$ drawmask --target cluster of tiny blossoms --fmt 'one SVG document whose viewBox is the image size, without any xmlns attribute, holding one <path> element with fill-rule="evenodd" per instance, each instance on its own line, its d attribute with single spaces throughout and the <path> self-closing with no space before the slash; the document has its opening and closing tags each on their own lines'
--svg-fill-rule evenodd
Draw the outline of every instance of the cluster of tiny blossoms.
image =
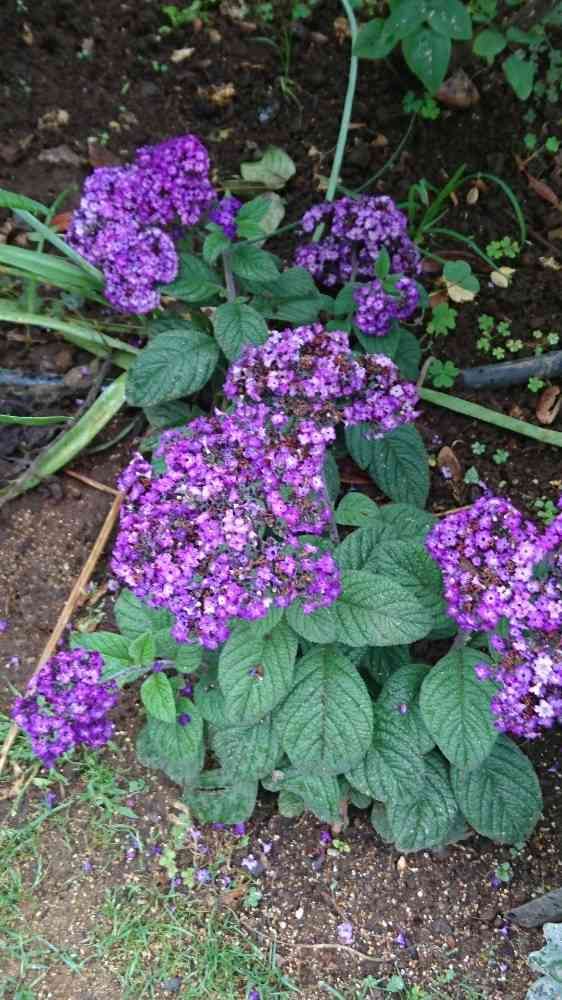
<svg viewBox="0 0 562 1000">
<path fill-rule="evenodd" d="M 416 418 L 418 395 L 415 385 L 403 382 L 395 364 L 385 355 L 367 354 L 354 356 L 350 350 L 348 334 L 337 330 L 327 334 L 320 323 L 273 332 L 264 346 L 246 348 L 239 361 L 231 365 L 223 389 L 228 399 L 247 399 L 253 402 L 265 402 L 302 420 L 306 419 L 326 428 L 341 422 L 347 425 L 371 423 L 370 437 L 378 437 Z"/>
<path fill-rule="evenodd" d="M 491 703 L 498 729 L 529 738 L 536 737 L 544 728 L 562 720 L 562 514 L 542 533 L 506 500 L 488 496 L 478 501 L 471 509 L 446 518 L 432 530 L 427 539 L 427 549 L 443 570 L 449 613 L 465 632 L 492 631 L 491 646 L 495 656 L 495 664 L 480 663 L 475 669 L 480 679 L 491 678 L 500 685 Z"/>
<path fill-rule="evenodd" d="M 304 536 L 321 535 L 332 519 L 324 481 L 325 454 L 335 437 L 335 423 L 377 420 L 376 428 L 413 419 L 415 390 L 398 382 L 395 369 L 377 368 L 371 357 L 355 364 L 346 334 L 328 333 L 318 326 L 274 333 L 262 348 L 249 349 L 227 375 L 227 394 L 234 402 L 233 411 L 195 419 L 185 428 L 164 433 L 158 454 L 165 459 L 165 474 L 159 475 L 138 455 L 122 476 L 120 486 L 126 495 L 111 566 L 116 577 L 148 604 L 168 608 L 177 619 L 172 631 L 178 642 L 199 642 L 214 649 L 227 638 L 232 618 L 251 620 L 265 617 L 272 606 L 285 607 L 301 597 L 304 614 L 334 602 L 340 593 L 340 574 L 333 557 Z M 264 370 L 269 369 L 270 381 L 261 379 Z"/>
<path fill-rule="evenodd" d="M 209 216 L 209 221 L 221 227 L 224 233 L 230 240 L 234 240 L 236 236 L 236 220 L 238 212 L 242 204 L 240 200 L 232 196 L 228 196 L 223 198 L 211 212 Z"/>
<path fill-rule="evenodd" d="M 393 321 L 410 317 L 418 306 L 419 294 L 414 278 L 420 272 L 420 257 L 418 249 L 408 236 L 406 217 L 389 197 L 364 195 L 356 199 L 346 197 L 316 206 L 306 212 L 301 221 L 302 234 L 312 234 L 320 224 L 325 228 L 320 240 L 301 244 L 294 255 L 296 264 L 308 270 L 321 286 L 332 287 L 355 281 L 367 283 L 355 290 L 354 297 L 357 308 L 355 323 L 362 332 L 369 335 L 383 335 L 388 332 Z M 402 276 L 389 292 L 375 276 L 374 266 L 383 248 L 389 254 L 391 274 Z"/>
<path fill-rule="evenodd" d="M 117 686 L 112 682 L 103 684 L 100 679 L 104 660 L 99 653 L 77 649 L 60 652 L 47 661 L 30 684 L 26 694 L 15 701 L 12 712 L 13 719 L 30 739 L 33 751 L 46 767 L 51 767 L 60 756 L 79 745 L 94 749 L 104 745 L 112 735 L 113 725 L 106 716 L 117 700 Z"/>
<path fill-rule="evenodd" d="M 178 260 L 173 240 L 165 228 L 178 222 L 185 226 L 194 226 L 208 210 L 217 195 L 209 179 L 209 159 L 207 151 L 194 135 L 186 135 L 152 146 L 139 149 L 132 166 L 99 168 L 87 179 L 79 207 L 73 216 L 67 236 L 68 243 L 87 260 L 102 270 L 105 278 L 105 293 L 109 302 L 121 311 L 138 314 L 147 312 L 157 307 L 160 301 L 158 286 L 173 281 L 177 274 Z"/>
</svg>

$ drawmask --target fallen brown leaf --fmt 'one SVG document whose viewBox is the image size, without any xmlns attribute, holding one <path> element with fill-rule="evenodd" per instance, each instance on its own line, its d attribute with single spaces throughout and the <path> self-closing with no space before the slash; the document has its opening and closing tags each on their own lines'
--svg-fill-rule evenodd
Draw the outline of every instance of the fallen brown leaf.
<svg viewBox="0 0 562 1000">
<path fill-rule="evenodd" d="M 562 239 L 562 227 L 558 227 L 548 231 L 547 235 L 549 240 L 558 239 Z"/>
<path fill-rule="evenodd" d="M 351 31 L 347 17 L 342 16 L 336 18 L 333 23 L 336 42 L 341 45 L 349 38 L 351 37 Z"/>
<path fill-rule="evenodd" d="M 553 423 L 557 416 L 562 405 L 562 398 L 560 386 L 550 386 L 543 390 L 538 400 L 536 408 L 536 416 L 540 423 L 544 425 L 549 425 Z"/>
<path fill-rule="evenodd" d="M 440 450 L 437 456 L 437 464 L 440 470 L 447 470 L 447 477 L 454 482 L 460 482 L 462 479 L 462 467 L 457 457 L 452 449 L 448 446 L 444 446 Z"/>
<path fill-rule="evenodd" d="M 51 221 L 51 227 L 55 229 L 58 232 L 66 232 L 69 228 L 73 212 L 62 212 L 55 215 Z"/>
<path fill-rule="evenodd" d="M 87 143 L 88 155 L 88 159 L 91 166 L 95 168 L 121 165 L 121 160 L 105 146 L 94 139 L 90 138 Z"/>
<path fill-rule="evenodd" d="M 562 203 L 551 187 L 543 181 L 527 173 L 527 177 L 528 183 L 532 190 L 543 200 L 553 205 L 562 211 Z"/>
</svg>

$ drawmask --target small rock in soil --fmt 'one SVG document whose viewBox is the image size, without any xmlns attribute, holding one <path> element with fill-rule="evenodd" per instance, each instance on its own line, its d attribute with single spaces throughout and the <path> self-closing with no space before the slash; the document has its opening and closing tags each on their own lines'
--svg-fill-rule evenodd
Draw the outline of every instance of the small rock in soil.
<svg viewBox="0 0 562 1000">
<path fill-rule="evenodd" d="M 497 915 L 497 910 L 495 906 L 483 906 L 478 912 L 479 919 L 485 923 L 492 923 Z"/>
<path fill-rule="evenodd" d="M 433 921 L 432 926 L 432 930 L 436 933 L 444 935 L 449 935 L 453 933 L 453 928 L 444 918 L 438 918 Z"/>
<path fill-rule="evenodd" d="M 181 987 L 182 979 L 180 976 L 170 978 L 161 982 L 162 989 L 168 992 L 178 992 Z"/>
<path fill-rule="evenodd" d="M 557 889 L 517 907 L 508 914 L 508 919 L 523 927 L 531 928 L 538 927 L 547 922 L 562 922 L 562 889 Z"/>
</svg>

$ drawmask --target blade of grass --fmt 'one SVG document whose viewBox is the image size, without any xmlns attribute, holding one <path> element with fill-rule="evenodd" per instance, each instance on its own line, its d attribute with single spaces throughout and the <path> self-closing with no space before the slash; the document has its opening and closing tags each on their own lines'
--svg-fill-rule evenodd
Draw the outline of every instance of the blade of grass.
<svg viewBox="0 0 562 1000">
<path fill-rule="evenodd" d="M 49 210 L 45 205 L 23 195 L 0 188 L 0 208 L 5 208 L 14 211 L 19 209 L 23 210 L 34 211 L 43 215 L 47 215 Z"/>
<path fill-rule="evenodd" d="M 522 209 L 518 200 L 510 186 L 501 178 L 493 174 L 487 173 L 473 173 L 464 178 L 463 183 L 467 181 L 481 179 L 488 180 L 497 185 L 503 191 L 510 203 L 514 211 L 519 227 L 521 243 L 524 243 L 527 237 L 527 228 Z"/>
<path fill-rule="evenodd" d="M 60 320 L 55 317 L 38 314 L 31 314 L 26 312 L 19 307 L 10 303 L 0 301 L 0 321 L 15 323 L 27 326 L 36 326 L 61 332 L 66 340 L 100 357 L 107 357 L 115 350 L 120 356 L 130 354 L 130 362 L 139 350 L 131 346 L 125 342 L 105 335 L 84 324 Z M 115 357 L 116 362 L 122 367 L 127 367 Z"/>
<path fill-rule="evenodd" d="M 39 484 L 44 479 L 56 473 L 87 447 L 100 431 L 106 426 L 119 410 L 125 401 L 126 374 L 122 374 L 100 395 L 96 401 L 71 429 L 64 432 L 38 456 L 31 468 L 27 470 L 11 484 L 0 491 L 0 506 L 17 496 Z"/>
<path fill-rule="evenodd" d="M 101 283 L 75 265 L 51 255 L 18 247 L 0 245 L 0 263 L 21 272 L 21 279 L 34 278 L 42 283 L 81 293 L 85 296 L 99 301 L 103 301 L 101 294 Z"/>
<path fill-rule="evenodd" d="M 35 426 L 45 426 L 66 423 L 69 418 L 66 416 L 42 416 L 34 417 L 16 416 L 0 413 L 0 425 Z"/>
<path fill-rule="evenodd" d="M 103 285 L 103 274 L 99 269 L 89 263 L 74 250 L 59 236 L 48 226 L 38 220 L 30 213 L 24 210 L 16 210 L 15 213 L 18 218 L 25 222 L 48 242 L 76 264 L 78 267 L 95 280 L 98 285 Z"/>
<path fill-rule="evenodd" d="M 538 426 L 503 414 L 467 400 L 431 389 L 421 388 L 419 392 L 421 398 L 425 401 L 445 408 L 468 417 L 488 423 L 506 430 L 521 434 L 545 444 L 551 445 L 562 448 L 562 433 Z"/>
</svg>

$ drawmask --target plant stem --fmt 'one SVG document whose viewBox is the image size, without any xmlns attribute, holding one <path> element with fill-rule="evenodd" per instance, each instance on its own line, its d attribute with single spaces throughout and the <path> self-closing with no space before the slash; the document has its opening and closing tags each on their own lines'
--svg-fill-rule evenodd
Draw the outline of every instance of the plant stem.
<svg viewBox="0 0 562 1000">
<path fill-rule="evenodd" d="M 519 419 L 513 418 L 475 403 L 431 389 L 421 388 L 419 392 L 420 397 L 427 402 L 443 407 L 471 418 L 495 425 L 505 430 L 512 431 L 534 439 L 542 443 L 562 448 L 562 432 L 555 431 L 528 423 Z"/>
<path fill-rule="evenodd" d="M 231 264 L 230 253 L 226 252 L 222 254 L 223 268 L 227 294 L 227 300 L 230 304 L 235 301 L 237 297 L 237 292 Z"/>
<path fill-rule="evenodd" d="M 358 58 L 352 54 L 350 60 L 347 89 L 341 117 L 338 138 L 325 198 L 327 202 L 333 201 L 335 196 L 346 145 L 353 105 L 357 81 L 358 67 Z M 352 52 L 357 38 L 357 24 L 353 10 L 348 0 L 340 0 L 350 24 Z M 322 224 L 315 229 L 312 239 L 314 243 L 321 238 L 324 226 Z"/>
</svg>

